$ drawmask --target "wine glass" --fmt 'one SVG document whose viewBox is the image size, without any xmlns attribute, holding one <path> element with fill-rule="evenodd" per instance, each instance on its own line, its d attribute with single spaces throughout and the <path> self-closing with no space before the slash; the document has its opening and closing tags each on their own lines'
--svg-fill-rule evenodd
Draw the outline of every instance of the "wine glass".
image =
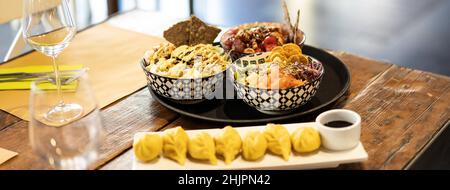
<svg viewBox="0 0 450 190">
<path fill-rule="evenodd" d="M 32 48 L 41 53 L 52 58 L 54 70 L 54 74 L 57 92 L 58 96 L 57 95 L 58 102 L 51 106 L 45 117 L 48 121 L 58 124 L 64 124 L 76 119 L 82 115 L 83 111 L 83 107 L 78 104 L 65 101 L 63 98 L 61 86 L 61 78 L 58 65 L 56 62 L 58 56 L 69 44 L 75 35 L 76 33 L 76 25 L 71 14 L 68 0 L 24 0 L 24 12 L 22 24 L 23 30 L 23 36 L 25 40 Z"/>
<path fill-rule="evenodd" d="M 83 74 L 81 77 L 69 84 L 63 86 L 65 90 L 62 92 L 66 100 L 77 104 L 83 107 L 83 112 L 79 118 L 63 125 L 57 125 L 46 118 L 49 106 L 53 106 L 60 101 L 56 98 L 61 95 L 55 90 L 48 90 L 55 86 L 45 79 L 33 81 L 31 86 L 30 103 L 30 113 L 29 134 L 31 145 L 33 149 L 39 157 L 45 160 L 52 166 L 57 169 L 88 169 L 91 163 L 97 159 L 99 149 L 104 137 L 104 131 L 101 116 L 93 94 L 87 78 L 87 74 Z"/>
</svg>

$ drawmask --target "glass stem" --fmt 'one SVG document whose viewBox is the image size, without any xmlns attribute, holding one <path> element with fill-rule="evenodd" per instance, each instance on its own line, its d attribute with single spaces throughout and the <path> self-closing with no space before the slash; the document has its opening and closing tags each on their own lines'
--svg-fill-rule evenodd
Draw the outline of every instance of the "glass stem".
<svg viewBox="0 0 450 190">
<path fill-rule="evenodd" d="M 52 56 L 53 65 L 55 77 L 55 80 L 57 88 L 58 104 L 58 106 L 60 106 L 64 105 L 64 100 L 62 94 L 61 78 L 60 73 L 59 66 L 56 62 L 57 56 Z"/>
</svg>

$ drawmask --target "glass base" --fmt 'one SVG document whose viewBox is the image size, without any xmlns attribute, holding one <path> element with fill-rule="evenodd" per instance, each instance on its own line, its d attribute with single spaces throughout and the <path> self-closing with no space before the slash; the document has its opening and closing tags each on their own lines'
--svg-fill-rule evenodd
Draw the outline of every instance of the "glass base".
<svg viewBox="0 0 450 190">
<path fill-rule="evenodd" d="M 59 104 L 48 111 L 46 115 L 45 114 L 45 119 L 53 123 L 58 124 L 63 124 L 68 123 L 77 119 L 81 117 L 83 112 L 83 109 L 81 105 L 75 104 Z"/>
</svg>

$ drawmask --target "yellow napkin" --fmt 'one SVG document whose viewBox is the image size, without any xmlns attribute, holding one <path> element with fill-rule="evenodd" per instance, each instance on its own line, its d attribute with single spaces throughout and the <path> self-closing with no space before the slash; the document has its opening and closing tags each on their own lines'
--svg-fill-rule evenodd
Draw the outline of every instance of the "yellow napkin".
<svg viewBox="0 0 450 190">
<path fill-rule="evenodd" d="M 35 66 L 18 67 L 10 68 L 6 68 L 0 69 L 0 74 L 17 73 L 19 72 L 32 73 L 53 72 L 53 67 L 50 65 L 39 65 Z M 34 80 L 36 80 L 36 78 L 30 78 L 32 79 L 23 80 L 16 82 L 1 82 L 2 79 L 0 79 L 0 90 L 23 90 L 30 89 L 31 83 Z M 81 65 L 61 65 L 60 68 L 61 71 L 74 70 L 78 70 L 83 68 L 83 66 Z M 41 89 L 45 89 L 49 90 L 56 89 L 56 85 L 53 84 L 49 82 L 50 83 L 42 83 L 40 87 Z M 72 90 L 76 88 L 77 86 L 77 82 L 75 81 L 69 84 L 61 86 L 63 90 Z"/>
<path fill-rule="evenodd" d="M 0 166 L 3 163 L 16 156 L 19 153 L 14 152 L 1 148 L 0 149 Z"/>
</svg>

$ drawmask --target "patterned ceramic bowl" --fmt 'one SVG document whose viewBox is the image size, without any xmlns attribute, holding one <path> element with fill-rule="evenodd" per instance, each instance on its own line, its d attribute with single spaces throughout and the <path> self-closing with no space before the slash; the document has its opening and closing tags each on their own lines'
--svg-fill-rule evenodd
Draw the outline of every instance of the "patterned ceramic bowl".
<svg viewBox="0 0 450 190">
<path fill-rule="evenodd" d="M 152 90 L 156 93 L 168 99 L 177 103 L 184 104 L 194 104 L 202 102 L 209 99 L 213 99 L 216 94 L 216 89 L 221 89 L 223 84 L 224 75 L 225 71 L 221 73 L 207 77 L 192 79 L 181 79 L 173 78 L 162 76 L 152 73 L 146 69 L 146 60 L 141 60 L 141 66 L 146 76 L 148 84 L 148 88 Z"/>
<path fill-rule="evenodd" d="M 317 91 L 320 85 L 324 72 L 322 63 L 317 60 L 312 58 L 313 68 L 320 72 L 316 79 L 304 85 L 285 89 L 271 89 L 255 88 L 241 83 L 236 80 L 233 81 L 235 89 L 238 93 L 239 97 L 243 99 L 245 103 L 263 113 L 273 115 L 277 115 L 289 113 L 310 101 Z M 239 68 L 245 67 L 250 64 L 265 64 L 265 59 L 270 53 L 259 53 L 240 58 L 233 63 L 230 72 L 232 76 L 231 78 L 236 79 L 236 72 L 239 72 Z"/>
</svg>

